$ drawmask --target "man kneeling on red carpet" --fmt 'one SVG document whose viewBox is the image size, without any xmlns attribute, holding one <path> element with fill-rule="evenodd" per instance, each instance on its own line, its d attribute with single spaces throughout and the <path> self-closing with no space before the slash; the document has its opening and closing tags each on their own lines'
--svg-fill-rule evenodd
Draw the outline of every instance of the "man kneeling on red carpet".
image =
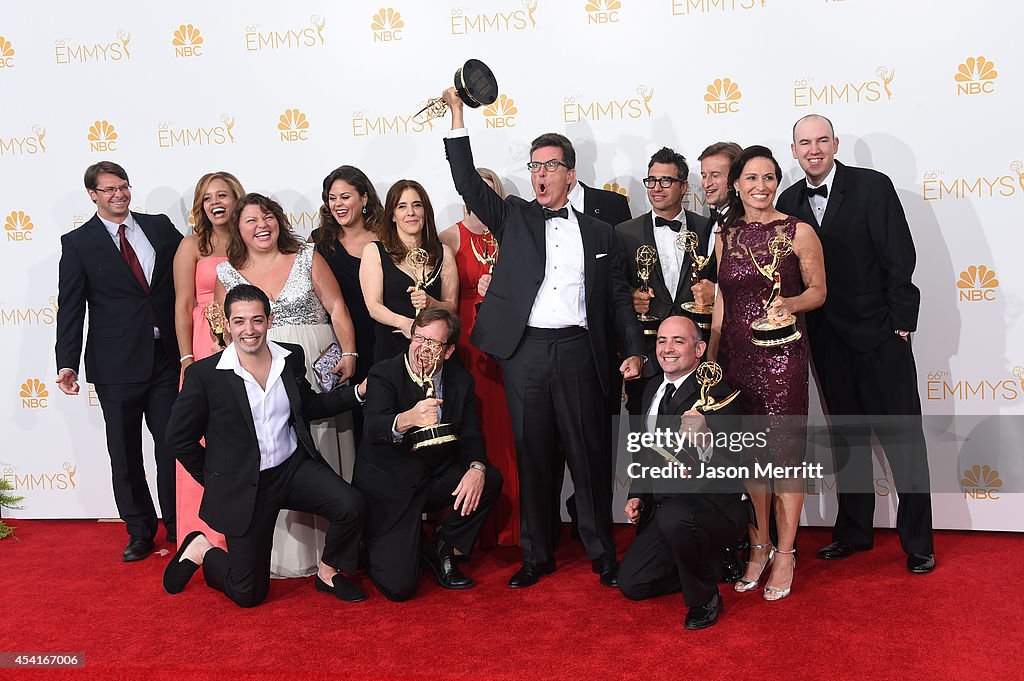
<svg viewBox="0 0 1024 681">
<path fill-rule="evenodd" d="M 693 439 L 681 446 L 662 448 L 661 454 L 646 448 L 639 451 L 628 472 L 633 480 L 625 509 L 627 519 L 638 526 L 637 536 L 624 555 L 619 572 L 619 587 L 630 600 L 640 600 L 681 591 L 688 609 L 684 624 L 686 629 L 704 629 L 714 624 L 722 611 L 722 599 L 717 588 L 722 567 L 722 548 L 732 547 L 746 531 L 752 509 L 745 497 L 741 480 L 697 478 L 705 462 L 718 467 L 730 453 L 702 445 L 717 438 L 700 437 L 734 429 L 737 410 L 735 401 L 706 417 L 692 408 L 702 393 L 695 372 L 706 346 L 699 329 L 688 317 L 675 316 L 664 319 L 657 332 L 655 354 L 664 374 L 652 378 L 644 392 L 640 420 L 632 426 L 630 436 L 667 428 L 679 433 L 694 433 Z M 711 397 L 721 401 L 733 392 L 721 381 L 710 390 Z M 662 472 L 670 466 L 672 471 L 687 471 L 691 477 L 666 478 Z M 674 457 L 680 464 L 666 462 L 667 456 Z"/>
<path fill-rule="evenodd" d="M 475 583 L 458 568 L 457 558 L 468 556 L 487 515 L 500 494 L 503 480 L 499 470 L 488 465 L 477 413 L 474 380 L 471 374 L 450 359 L 461 330 L 459 319 L 445 308 L 428 308 L 419 312 L 412 324 L 409 351 L 375 363 L 368 376 L 368 397 L 364 412 L 364 433 L 354 471 L 354 484 L 364 495 L 367 506 L 366 534 L 367 572 L 372 582 L 391 601 L 405 601 L 417 591 L 421 560 L 434 574 L 440 587 L 458 590 L 471 588 Z M 432 536 L 422 541 L 422 513 L 432 513 L 444 509 L 451 511 Z"/>
<path fill-rule="evenodd" d="M 327 393 L 315 393 L 306 378 L 305 354 L 300 346 L 268 341 L 266 334 L 273 322 L 269 299 L 261 289 L 245 284 L 229 290 L 223 306 L 233 342 L 222 352 L 192 364 L 185 373 L 182 389 L 173 407 L 166 433 L 167 444 L 185 468 L 204 489 L 199 515 L 210 527 L 226 535 L 227 551 L 213 546 L 200 531 L 189 533 L 163 574 L 164 589 L 172 595 L 181 592 L 202 564 L 207 584 L 245 608 L 263 603 L 269 591 L 271 552 L 275 523 L 281 509 L 318 513 L 330 521 L 315 583 L 317 590 L 331 593 L 344 602 L 364 601 L 366 595 L 343 575 L 356 572 L 364 509 L 363 497 L 327 465 L 313 443 L 307 421 L 331 416 L 356 408 L 363 398 L 358 389 L 347 385 Z"/>
</svg>

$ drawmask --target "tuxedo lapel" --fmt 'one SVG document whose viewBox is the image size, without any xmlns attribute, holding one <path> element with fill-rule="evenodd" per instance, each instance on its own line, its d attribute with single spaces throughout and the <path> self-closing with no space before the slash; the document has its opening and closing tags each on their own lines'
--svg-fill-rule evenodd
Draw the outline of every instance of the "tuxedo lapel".
<svg viewBox="0 0 1024 681">
<path fill-rule="evenodd" d="M 233 372 L 224 370 L 225 378 L 229 383 L 239 405 L 244 420 L 253 439 L 258 442 L 258 439 L 252 414 L 252 410 L 245 387 L 243 379 Z"/>
<path fill-rule="evenodd" d="M 584 258 L 584 272 L 585 298 L 586 304 L 589 304 L 592 292 L 595 284 L 594 279 L 594 271 L 596 264 L 597 248 L 596 239 L 596 235 L 586 222 L 588 218 L 570 207 L 576 214 L 583 246 Z"/>
<path fill-rule="evenodd" d="M 659 253 L 659 262 L 656 262 L 652 269 L 651 283 L 657 297 L 667 301 L 672 298 L 667 288 L 661 266 Z M 653 212 L 648 212 L 644 217 L 642 230 L 643 232 L 643 243 L 650 245 L 657 251 L 657 245 L 654 235 Z M 626 254 L 635 259 L 635 253 L 631 254 Z"/>
<path fill-rule="evenodd" d="M 819 231 L 823 233 L 830 227 L 841 207 L 844 197 L 846 169 L 842 164 L 836 161 L 836 172 L 833 179 L 832 186 L 828 188 L 828 197 L 825 212 L 823 216 Z"/>
<path fill-rule="evenodd" d="M 672 398 L 669 405 L 671 412 L 676 415 L 681 415 L 690 409 L 699 396 L 698 391 L 696 377 L 694 372 L 679 386 Z"/>
<path fill-rule="evenodd" d="M 133 212 L 132 214 L 137 224 L 143 232 L 153 249 L 155 254 L 153 271 L 151 277 L 150 286 L 151 288 L 159 282 L 165 271 L 165 261 L 161 250 L 162 242 L 153 222 L 149 218 L 149 216 L 143 216 Z"/>
<path fill-rule="evenodd" d="M 528 227 L 534 241 L 535 248 L 539 255 L 539 261 L 540 271 L 543 272 L 546 264 L 546 241 L 545 236 L 546 222 L 542 211 L 542 207 L 534 200 L 528 204 L 526 212 Z"/>
</svg>

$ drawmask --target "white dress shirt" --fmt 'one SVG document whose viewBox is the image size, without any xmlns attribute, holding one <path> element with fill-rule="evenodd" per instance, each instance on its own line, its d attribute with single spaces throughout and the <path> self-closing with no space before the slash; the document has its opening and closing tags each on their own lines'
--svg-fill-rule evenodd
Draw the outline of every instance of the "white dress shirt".
<svg viewBox="0 0 1024 681">
<path fill-rule="evenodd" d="M 819 226 L 821 225 L 823 217 L 827 207 L 828 197 L 824 197 L 816 195 L 808 197 L 809 204 L 815 216 Z M 832 169 L 820 185 L 813 185 L 807 180 L 807 188 L 813 189 L 824 185 L 829 191 L 832 186 L 837 167 L 833 161 Z"/>
<path fill-rule="evenodd" d="M 569 202 L 576 211 L 585 215 L 585 192 L 583 186 L 577 181 L 568 193 L 567 197 Z"/>
<path fill-rule="evenodd" d="M 647 423 L 649 432 L 653 432 L 656 428 L 656 421 L 660 404 L 668 385 L 673 385 L 678 392 L 679 386 L 694 372 L 692 371 L 671 382 L 666 376 L 654 395 L 652 402 L 647 415 Z"/>
<path fill-rule="evenodd" d="M 678 235 L 688 228 L 685 211 L 681 211 L 673 219 L 681 222 L 680 232 L 675 232 L 667 225 L 657 226 L 656 221 L 658 216 L 652 211 L 651 215 L 654 237 L 658 253 L 659 263 L 670 298 L 674 300 L 678 287 L 686 251 L 676 245 L 676 239 Z"/>
<path fill-rule="evenodd" d="M 155 250 L 143 231 L 129 212 L 124 222 L 127 241 L 135 252 L 139 261 L 148 284 L 152 284 L 152 280 L 156 257 Z M 121 249 L 119 231 L 120 223 L 109 221 L 97 214 L 113 241 L 115 247 L 119 253 Z M 158 327 L 154 327 L 154 338 L 159 340 L 160 336 Z"/>
<path fill-rule="evenodd" d="M 241 366 L 234 343 L 229 344 L 222 354 L 215 368 L 232 372 L 243 379 L 257 436 L 260 454 L 260 471 L 266 470 L 282 464 L 297 450 L 298 442 L 294 427 L 290 424 L 291 414 L 291 405 L 281 377 L 285 367 L 285 358 L 291 352 L 269 340 L 267 344 L 272 356 L 272 362 L 265 388 L 245 369 Z"/>
</svg>

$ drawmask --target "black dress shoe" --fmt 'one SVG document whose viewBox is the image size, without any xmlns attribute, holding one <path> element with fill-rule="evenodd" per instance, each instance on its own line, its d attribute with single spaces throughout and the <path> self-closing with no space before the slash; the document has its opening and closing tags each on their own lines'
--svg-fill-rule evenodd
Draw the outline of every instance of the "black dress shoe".
<svg viewBox="0 0 1024 681">
<path fill-rule="evenodd" d="M 555 570 L 555 566 L 553 562 L 538 564 L 526 561 L 524 561 L 519 569 L 510 579 L 508 583 L 508 588 L 523 588 L 531 586 L 537 583 L 541 575 L 552 574 Z"/>
<path fill-rule="evenodd" d="M 178 550 L 165 569 L 163 576 L 163 588 L 169 594 L 176 594 L 182 592 L 195 573 L 199 569 L 200 565 L 188 559 L 182 560 L 182 556 L 194 539 L 201 535 L 201 531 L 195 531 L 187 535 Z"/>
<path fill-rule="evenodd" d="M 602 585 L 610 587 L 618 587 L 618 582 L 617 577 L 618 565 L 614 554 L 610 553 L 604 553 L 599 558 L 592 561 L 592 571 L 600 576 L 599 581 Z"/>
<path fill-rule="evenodd" d="M 817 557 L 828 560 L 836 560 L 845 558 L 861 550 L 867 550 L 853 547 L 841 541 L 836 541 L 819 550 Z"/>
<path fill-rule="evenodd" d="M 360 602 L 366 599 L 365 593 L 357 586 L 340 573 L 336 573 L 333 577 L 330 585 L 322 581 L 318 574 L 315 575 L 315 587 L 317 591 L 334 594 L 336 598 L 342 601 L 351 603 Z"/>
<path fill-rule="evenodd" d="M 907 561 L 907 568 L 909 572 L 916 574 L 926 574 L 932 572 L 935 568 L 935 561 L 934 554 L 909 554 Z"/>
<path fill-rule="evenodd" d="M 440 586 L 447 589 L 458 590 L 468 589 L 474 586 L 474 582 L 459 570 L 451 548 L 445 541 L 436 535 L 425 543 L 421 552 L 423 561 L 434 574 Z"/>
<path fill-rule="evenodd" d="M 688 609 L 684 624 L 684 628 L 688 630 L 697 630 L 707 628 L 715 624 L 719 616 L 723 611 L 723 604 L 720 594 L 717 592 L 709 602 L 703 605 L 694 607 Z"/>
<path fill-rule="evenodd" d="M 123 562 L 131 562 L 145 559 L 155 548 L 154 543 L 151 539 L 139 537 L 132 537 L 123 552 L 122 556 Z"/>
</svg>

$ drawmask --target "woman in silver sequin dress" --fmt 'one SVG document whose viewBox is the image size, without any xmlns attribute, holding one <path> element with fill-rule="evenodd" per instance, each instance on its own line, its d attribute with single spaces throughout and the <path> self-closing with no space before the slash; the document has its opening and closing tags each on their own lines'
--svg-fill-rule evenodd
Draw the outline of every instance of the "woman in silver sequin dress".
<svg viewBox="0 0 1024 681">
<path fill-rule="evenodd" d="M 258 194 L 248 194 L 238 201 L 232 215 L 227 261 L 217 265 L 216 299 L 222 302 L 228 290 L 242 283 L 248 283 L 263 289 L 271 299 L 273 323 L 268 335 L 271 340 L 301 345 L 306 356 L 307 378 L 315 389 L 319 389 L 312 363 L 331 343 L 338 342 L 344 352 L 356 352 L 354 328 L 341 291 L 326 261 L 316 252 L 313 244 L 304 243 L 292 233 L 285 213 L 277 202 Z M 271 572 L 276 577 L 304 577 L 316 572 L 327 520 L 307 513 L 283 510 L 274 533 Z M 314 422 L 310 427 L 319 451 L 340 476 L 344 470 L 351 471 L 355 454 L 350 428 L 339 433 L 338 418 Z M 344 381 L 354 374 L 357 357 L 346 354 L 333 370 Z"/>
</svg>

